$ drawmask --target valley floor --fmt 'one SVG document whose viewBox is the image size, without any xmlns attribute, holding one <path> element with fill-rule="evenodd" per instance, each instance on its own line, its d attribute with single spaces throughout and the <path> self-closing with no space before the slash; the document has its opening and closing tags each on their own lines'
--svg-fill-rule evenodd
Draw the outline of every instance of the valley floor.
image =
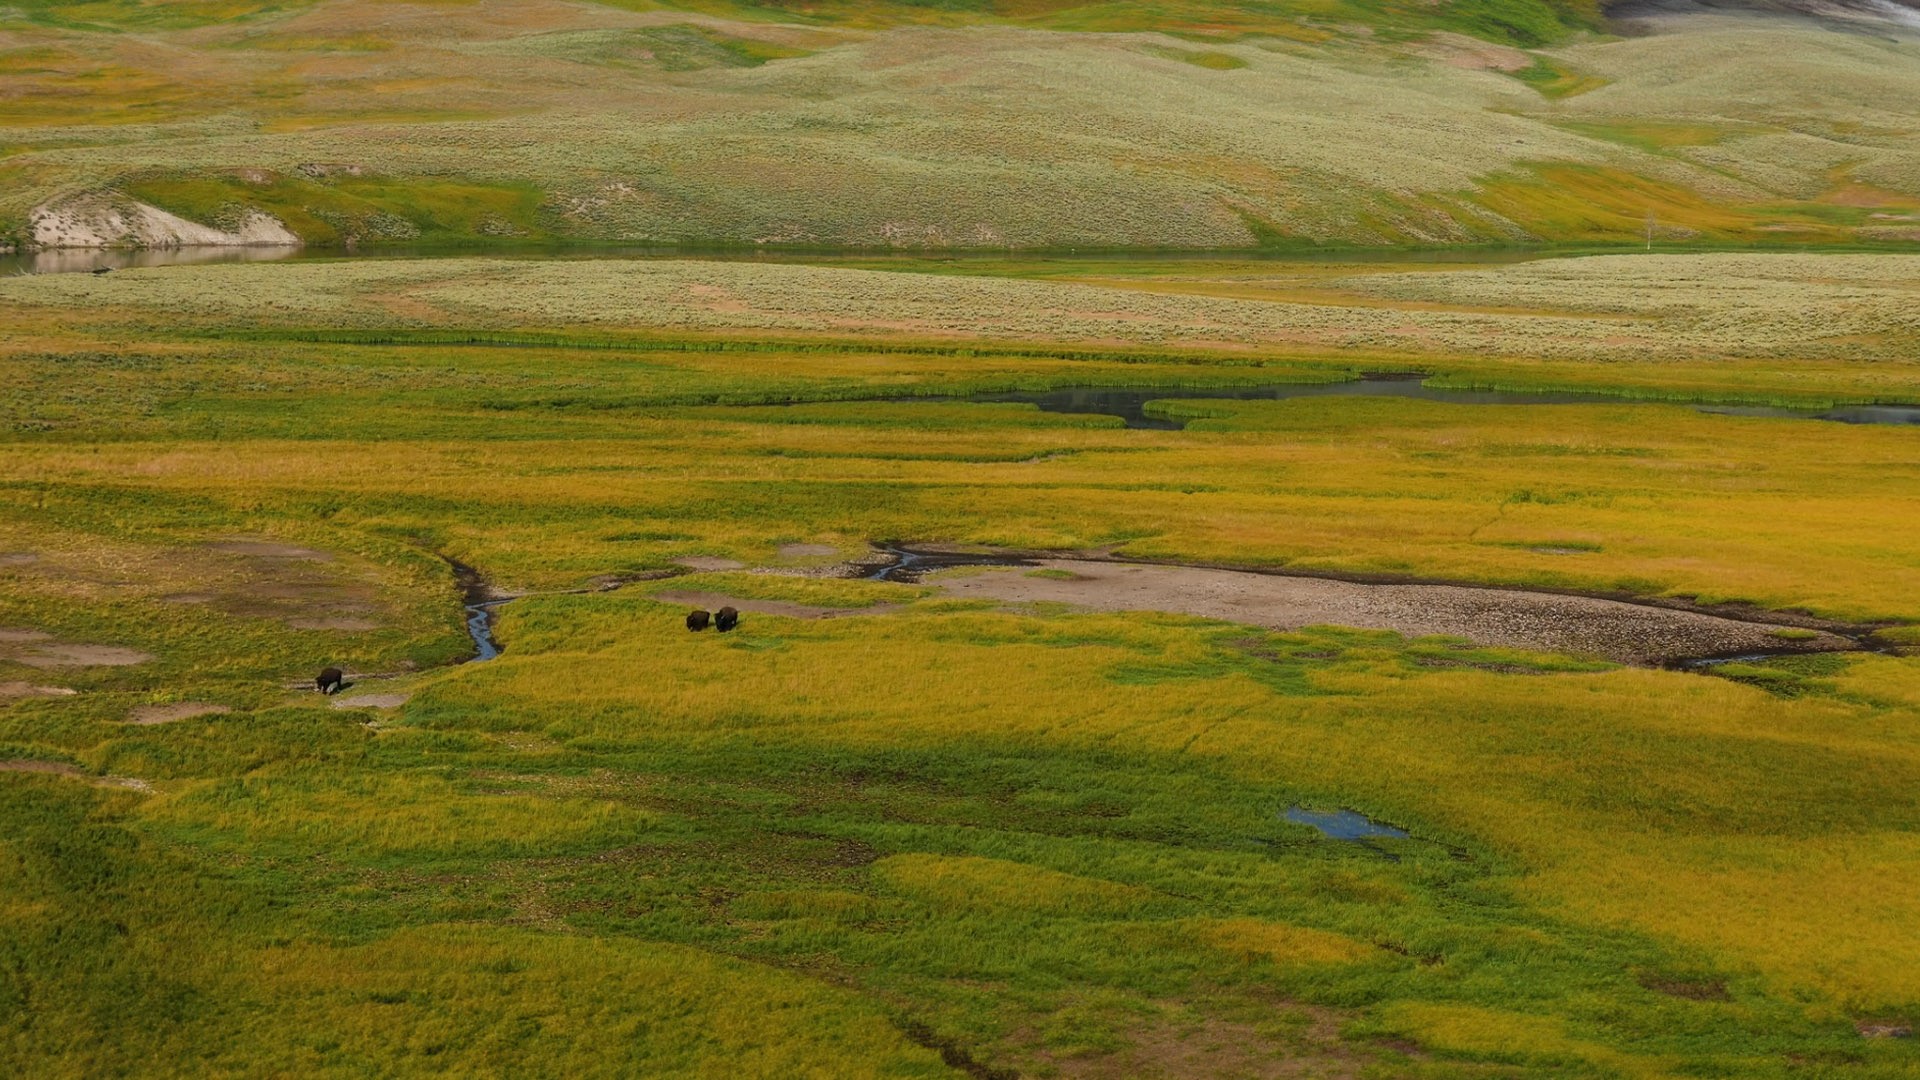
<svg viewBox="0 0 1920 1080">
<path fill-rule="evenodd" d="M 1920 428 L 1702 411 L 1698 405 L 1920 402 L 1915 259 L 1765 255 L 1538 260 L 1492 267 L 1159 261 L 783 265 L 693 261 L 448 259 L 137 269 L 0 279 L 0 1056 L 23 1075 L 1848 1077 L 1920 1076 Z M 1577 640 L 1503 637 L 1475 611 L 1402 609 L 1407 634 L 1287 616 L 1305 590 L 1277 588 L 1255 616 L 1211 579 L 1115 584 L 1124 561 L 860 576 L 882 566 L 876 543 L 1588 592 L 1773 620 L 1764 652 L 1807 652 L 1677 671 Z M 1395 397 L 1182 400 L 1181 389 L 1424 371 L 1431 382 L 1607 395 L 1570 404 L 1457 404 Z M 1071 386 L 1165 387 L 1152 411 L 1185 427 L 1134 429 L 1100 414 L 961 400 L 988 391 Z M 490 609 L 499 657 L 472 662 L 463 604 L 514 596 Z M 689 605 L 736 601 L 740 629 L 689 634 Z M 311 689 L 320 668 L 337 665 L 353 685 L 328 699 Z"/>
</svg>

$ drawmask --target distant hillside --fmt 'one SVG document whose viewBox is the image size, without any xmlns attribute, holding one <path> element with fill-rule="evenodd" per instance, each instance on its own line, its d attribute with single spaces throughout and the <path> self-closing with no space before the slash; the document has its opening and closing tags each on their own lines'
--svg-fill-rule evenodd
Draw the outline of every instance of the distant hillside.
<svg viewBox="0 0 1920 1080">
<path fill-rule="evenodd" d="M 1913 244 L 1920 236 L 1920 41 L 1892 22 L 1835 21 L 1726 9 L 1617 8 L 1634 36 L 1611 36 L 1599 11 L 1574 0 L 1328 0 L 1318 3 L 986 3 L 625 6 L 544 0 L 420 5 L 351 0 L 278 4 L 103 1 L 0 5 L 0 235 L 27 246 L 299 241 L 322 245 L 584 241 L 805 246 L 1222 248 L 1547 243 Z"/>
</svg>

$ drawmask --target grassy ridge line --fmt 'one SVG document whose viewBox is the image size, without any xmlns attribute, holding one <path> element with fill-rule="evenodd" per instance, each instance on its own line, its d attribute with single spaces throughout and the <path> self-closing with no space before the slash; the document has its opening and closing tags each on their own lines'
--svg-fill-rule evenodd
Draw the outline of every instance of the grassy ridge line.
<svg viewBox="0 0 1920 1080">
<path fill-rule="evenodd" d="M 383 92 L 381 61 L 328 85 L 331 116 L 305 116 L 303 99 L 241 93 L 261 49 L 244 31 L 182 45 L 232 69 L 203 89 L 238 97 L 229 113 L 259 127 L 194 135 L 129 127 L 121 144 L 82 146 L 127 104 L 99 92 L 89 45 L 61 62 L 75 84 L 75 126 L 35 141 L 36 118 L 0 116 L 0 140 L 23 147 L 0 184 L 0 212 L 18 219 L 47 194 L 117 182 L 197 221 L 237 202 L 275 210 L 309 240 L 471 234 L 480 229 L 562 235 L 845 242 L 939 248 L 1111 241 L 1119 249 L 1215 249 L 1259 240 L 1247 230 L 1259 220 L 1275 244 L 1341 240 L 1391 247 L 1512 240 L 1531 234 L 1623 241 L 1639 237 L 1649 205 L 1673 235 L 1821 244 L 1846 226 L 1894 241 L 1864 206 L 1815 205 L 1830 166 L 1810 152 L 1777 180 L 1773 155 L 1748 153 L 1744 136 L 1707 148 L 1659 148 L 1597 136 L 1608 116 L 1584 94 L 1560 103 L 1601 127 L 1567 127 L 1521 80 L 1435 63 L 1428 42 L 1371 42 L 1355 71 L 1303 47 L 1247 42 L 1209 52 L 1241 65 L 1225 72 L 1166 58 L 1151 38 L 1120 42 L 1033 30 L 905 30 L 874 40 L 853 35 L 812 57 L 754 68 L 715 68 L 696 77 L 587 62 L 568 54 L 522 58 L 517 98 L 476 104 L 472 120 L 435 119 L 477 72 L 515 61 L 499 49 L 548 36 L 537 28 L 494 26 L 453 42 L 424 31 L 395 45 L 422 66 L 404 89 Z M 1625 118 L 1651 124 L 1725 112 L 1751 131 L 1770 130 L 1777 115 L 1666 100 L 1644 79 L 1628 87 L 1654 99 Z M 626 128 L 624 104 L 663 95 L 686 103 L 687 118 L 640 134 Z M 1858 144 L 1863 176 L 1890 190 L 1908 190 L 1894 146 Z M 1302 96 L 1329 79 L 1343 100 L 1390 103 L 1395 111 L 1357 109 L 1344 131 L 1325 127 L 1330 104 Z M 1007 76 L 960 83 L 955 108 L 918 93 L 953 72 L 977 47 L 981 70 Z M 1078 140 L 1086 127 L 1113 130 L 1129 149 L 1126 164 L 1106 163 L 1110 148 Z M 1422 21 L 1434 9 L 1376 5 L 1374 22 Z M 870 132 L 903 130 L 894 156 L 873 156 Z M 1896 55 L 1860 63 L 1861 80 L 1899 70 Z M 707 96 L 743 103 L 724 122 L 704 110 Z M 365 175 L 301 172 L 329 161 L 353 162 Z M 1059 85 L 1028 92 L 1033 69 L 1058 72 Z M 575 116 L 585 84 L 607 112 Z M 815 96 L 812 80 L 871 89 Z M 335 27 L 357 26 L 345 4 L 329 13 Z M 1491 46 L 1502 64 L 1525 62 L 1529 54 Z M 873 192 L 844 206 L 834 191 Z M 1009 118 L 990 127 L 970 119 L 982 113 Z M 666 172 L 645 163 L 664 159 L 685 162 Z M 9 76 L 33 92 L 31 70 Z M 1824 40 L 1807 52 L 1845 54 Z M 1191 131 L 1176 144 L 1160 132 Z M 910 171 L 918 193 L 900 190 Z"/>
<path fill-rule="evenodd" d="M 1001 348 L 988 344 L 957 346 L 839 341 L 714 339 L 706 340 L 642 337 L 582 337 L 544 334 L 357 331 L 215 331 L 201 336 L 216 340 L 372 346 L 462 346 L 699 353 L 791 353 L 862 354 L 1000 358 L 1039 358 L 1138 365 L 1172 364 L 1261 370 L 1261 378 L 1207 378 L 1204 383 L 1170 383 L 1151 378 L 1131 379 L 1116 375 L 1084 383 L 1060 377 L 1025 378 L 1018 387 L 1004 386 L 1005 380 L 961 390 L 946 385 L 873 387 L 869 393 L 853 387 L 835 387 L 819 397 L 798 397 L 784 391 L 772 398 L 662 400 L 659 404 L 763 404 L 781 400 L 830 401 L 942 396 L 953 393 L 1005 389 L 1059 389 L 1082 385 L 1167 385 L 1171 396 L 1182 387 L 1276 383 L 1310 385 L 1349 382 L 1374 366 L 1359 361 L 1336 369 L 1278 366 L 1314 362 L 1304 358 L 1277 355 L 1251 358 L 1235 354 L 1165 353 L 1131 350 L 1052 349 L 1038 346 Z M 1424 383 L 1435 388 L 1525 393 L 1591 393 L 1632 401 L 1684 404 L 1765 406 L 1813 411 L 1857 405 L 1904 405 L 1916 402 L 1914 394 L 1785 394 L 1731 390 L 1680 390 L 1633 384 L 1609 384 L 1435 371 L 1431 362 L 1410 364 L 1398 357 L 1380 360 L 1392 370 L 1425 373 Z"/>
</svg>

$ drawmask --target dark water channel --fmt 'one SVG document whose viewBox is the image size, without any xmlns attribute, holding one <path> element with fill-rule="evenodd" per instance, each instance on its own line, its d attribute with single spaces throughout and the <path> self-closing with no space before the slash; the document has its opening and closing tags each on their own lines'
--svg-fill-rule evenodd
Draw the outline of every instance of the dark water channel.
<svg viewBox="0 0 1920 1080">
<path fill-rule="evenodd" d="M 508 602 L 507 600 L 493 600 L 475 603 L 471 602 L 464 605 L 466 629 L 474 643 L 476 652 L 469 662 L 485 661 L 497 657 L 503 651 L 492 634 L 493 608 Z"/>
<path fill-rule="evenodd" d="M 503 651 L 492 633 L 494 613 L 493 609 L 510 601 L 515 597 L 498 595 L 475 568 L 448 558 L 463 599 L 464 625 L 475 646 L 475 653 L 464 662 L 490 661 Z"/>
<path fill-rule="evenodd" d="M 1184 429 L 1190 419 L 1155 415 L 1146 409 L 1149 402 L 1171 400 L 1214 400 L 1259 401 L 1319 397 L 1393 397 L 1466 405 L 1632 404 L 1643 400 L 1599 393 L 1454 389 L 1426 385 L 1421 373 L 1384 373 L 1338 383 L 1191 387 L 1089 386 L 1037 391 L 989 392 L 948 399 L 977 403 L 1022 403 L 1035 405 L 1044 412 L 1119 416 L 1128 429 L 1175 430 Z M 1823 420 L 1859 424 L 1920 425 L 1920 404 L 1848 405 L 1827 410 L 1753 406 L 1697 405 L 1700 411 L 1726 415 Z"/>
</svg>

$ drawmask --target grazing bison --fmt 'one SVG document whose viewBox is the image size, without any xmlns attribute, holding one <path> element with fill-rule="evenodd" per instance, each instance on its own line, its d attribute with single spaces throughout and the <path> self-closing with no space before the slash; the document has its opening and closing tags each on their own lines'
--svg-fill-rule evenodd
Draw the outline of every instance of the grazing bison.
<svg viewBox="0 0 1920 1080">
<path fill-rule="evenodd" d="M 714 619 L 716 629 L 722 633 L 730 631 L 738 624 L 739 615 L 736 609 L 731 606 L 721 607 L 715 614 Z"/>
<path fill-rule="evenodd" d="M 688 614 L 685 621 L 687 629 L 693 632 L 699 632 L 706 629 L 711 618 L 710 613 L 703 609 L 697 609 Z"/>
<path fill-rule="evenodd" d="M 344 686 L 344 679 L 343 672 L 338 667 L 327 667 L 320 672 L 315 681 L 319 692 L 329 695 L 336 693 Z"/>
</svg>

